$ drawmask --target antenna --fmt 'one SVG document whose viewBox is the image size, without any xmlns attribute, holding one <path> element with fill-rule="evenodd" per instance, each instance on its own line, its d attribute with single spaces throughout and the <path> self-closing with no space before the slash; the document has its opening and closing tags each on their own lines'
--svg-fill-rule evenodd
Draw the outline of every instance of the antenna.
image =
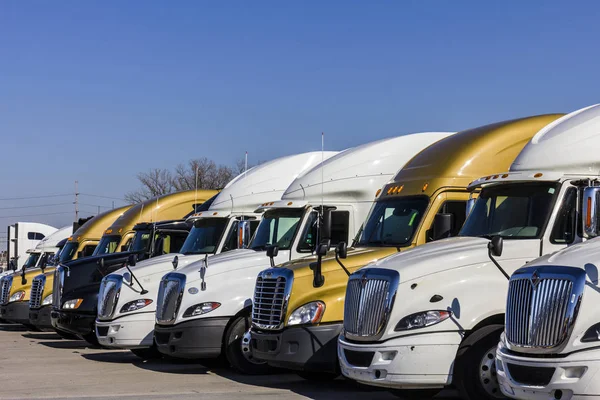
<svg viewBox="0 0 600 400">
<path fill-rule="evenodd" d="M 322 208 L 321 212 L 325 211 L 324 210 L 324 164 L 323 166 L 324 160 L 324 132 L 322 132 L 322 143 L 321 153 L 322 157 L 321 170 L 322 179 L 321 184 L 321 204 Z"/>
<path fill-rule="evenodd" d="M 78 221 L 79 217 L 78 202 L 78 198 L 79 194 L 78 189 L 78 182 L 76 179 L 75 184 L 75 199 L 74 203 L 75 207 L 75 221 Z"/>
<path fill-rule="evenodd" d="M 197 211 L 197 199 L 198 181 L 198 165 L 196 165 L 195 176 L 195 190 L 194 209 L 194 213 L 198 212 Z"/>
</svg>

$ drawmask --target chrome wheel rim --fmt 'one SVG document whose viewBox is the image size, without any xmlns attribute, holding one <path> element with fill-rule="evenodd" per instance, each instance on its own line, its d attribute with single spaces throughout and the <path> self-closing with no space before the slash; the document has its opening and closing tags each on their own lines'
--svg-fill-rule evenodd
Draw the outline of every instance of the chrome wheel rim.
<svg viewBox="0 0 600 400">
<path fill-rule="evenodd" d="M 505 398 L 500 389 L 498 381 L 495 362 L 496 346 L 494 346 L 484 353 L 479 365 L 479 372 L 480 384 L 489 396 L 495 398 Z"/>
<path fill-rule="evenodd" d="M 251 363 L 258 365 L 266 364 L 265 363 L 265 361 L 261 361 L 254 358 L 252 352 L 251 345 L 250 340 L 251 342 L 251 338 L 250 331 L 246 331 L 242 337 L 241 342 L 241 350 L 243 355 L 245 359 Z"/>
</svg>

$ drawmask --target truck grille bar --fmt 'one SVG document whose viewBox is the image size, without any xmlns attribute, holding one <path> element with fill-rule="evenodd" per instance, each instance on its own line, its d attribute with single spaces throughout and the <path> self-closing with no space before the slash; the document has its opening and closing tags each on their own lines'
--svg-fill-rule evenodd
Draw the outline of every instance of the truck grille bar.
<svg viewBox="0 0 600 400">
<path fill-rule="evenodd" d="M 30 298 L 29 307 L 32 309 L 37 309 L 41 307 L 42 303 L 42 298 L 45 285 L 46 281 L 46 277 L 43 273 L 35 277 L 32 282 Z"/>
<path fill-rule="evenodd" d="M 293 282 L 293 272 L 285 268 L 272 268 L 263 271 L 259 274 L 256 281 L 252 311 L 252 323 L 256 328 L 268 330 L 277 330 L 283 328 L 285 321 L 285 316 Z"/>
<path fill-rule="evenodd" d="M 11 276 L 6 276 L 0 279 L 0 304 L 7 304 L 9 299 L 10 292 L 12 285 L 13 277 Z"/>
<path fill-rule="evenodd" d="M 99 319 L 110 319 L 114 314 L 120 294 L 123 278 L 121 275 L 107 275 L 102 281 L 98 296 L 97 315 Z"/>
<path fill-rule="evenodd" d="M 399 283 L 399 275 L 397 271 L 378 268 L 365 268 L 351 275 L 348 282 L 346 293 L 344 309 L 344 330 L 346 338 L 359 341 L 378 340 L 382 335 L 391 311 Z"/>
<path fill-rule="evenodd" d="M 184 274 L 176 273 L 169 273 L 162 278 L 158 293 L 156 313 L 156 322 L 159 324 L 173 324 L 176 319 L 185 287 L 186 277 Z"/>
<path fill-rule="evenodd" d="M 530 267 L 522 268 L 514 273 L 509 282 L 505 319 L 505 330 L 506 338 L 509 348 L 519 351 L 534 353 L 543 353 L 553 351 L 566 342 L 571 332 L 579 307 L 585 285 L 586 272 L 581 269 L 569 267 L 545 267 Z"/>
<path fill-rule="evenodd" d="M 69 267 L 60 266 L 55 269 L 53 283 L 52 302 L 53 308 L 60 309 L 61 307 L 61 300 L 64 283 L 66 271 L 64 271 Z"/>
</svg>

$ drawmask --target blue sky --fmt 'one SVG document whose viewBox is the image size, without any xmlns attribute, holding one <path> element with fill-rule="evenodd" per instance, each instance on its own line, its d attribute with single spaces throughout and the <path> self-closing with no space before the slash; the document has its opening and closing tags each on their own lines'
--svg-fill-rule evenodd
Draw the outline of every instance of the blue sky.
<svg viewBox="0 0 600 400">
<path fill-rule="evenodd" d="M 169 168 L 192 158 L 206 156 L 224 164 L 232 164 L 248 150 L 251 162 L 320 148 L 320 132 L 325 131 L 327 149 L 340 149 L 392 135 L 427 130 L 460 130 L 500 120 L 548 112 L 566 112 L 598 102 L 600 53 L 598 49 L 600 2 L 579 2 L 577 7 L 554 1 L 459 2 L 393 1 L 210 2 L 206 1 L 4 1 L 0 2 L 0 135 L 4 157 L 0 198 L 73 193 L 73 181 L 78 180 L 81 192 L 119 198 L 137 186 L 136 173 L 155 167 Z M 6 208 L 72 202 L 71 197 L 53 199 L 0 201 L 0 238 L 5 234 L 4 226 L 19 219 L 61 224 L 71 223 L 72 214 L 11 218 L 5 216 L 71 211 L 72 205 L 18 209 Z M 87 197 L 87 204 L 110 206 L 113 200 Z"/>
</svg>

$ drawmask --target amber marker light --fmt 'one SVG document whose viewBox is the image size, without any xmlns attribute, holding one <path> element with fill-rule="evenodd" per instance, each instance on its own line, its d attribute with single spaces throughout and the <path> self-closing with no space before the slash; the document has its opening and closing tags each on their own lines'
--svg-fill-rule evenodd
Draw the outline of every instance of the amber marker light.
<svg viewBox="0 0 600 400">
<path fill-rule="evenodd" d="M 378 197 L 380 195 L 381 191 L 381 189 L 378 189 L 376 192 L 375 197 Z"/>
<path fill-rule="evenodd" d="M 291 206 L 293 203 L 294 202 L 289 202 L 288 201 L 287 206 Z"/>
<path fill-rule="evenodd" d="M 541 173 L 536 173 L 534 176 L 534 178 L 538 178 L 543 176 L 543 174 Z"/>
<path fill-rule="evenodd" d="M 591 227 L 592 221 L 591 222 L 592 216 L 592 209 L 591 211 L 592 203 L 592 198 L 588 196 L 587 201 L 586 221 L 586 227 Z"/>
<path fill-rule="evenodd" d="M 422 188 L 422 192 L 424 192 L 428 187 L 428 183 L 425 183 Z"/>
<path fill-rule="evenodd" d="M 504 174 L 503 173 L 502 178 L 506 178 L 510 175 L 508 174 Z"/>
</svg>

